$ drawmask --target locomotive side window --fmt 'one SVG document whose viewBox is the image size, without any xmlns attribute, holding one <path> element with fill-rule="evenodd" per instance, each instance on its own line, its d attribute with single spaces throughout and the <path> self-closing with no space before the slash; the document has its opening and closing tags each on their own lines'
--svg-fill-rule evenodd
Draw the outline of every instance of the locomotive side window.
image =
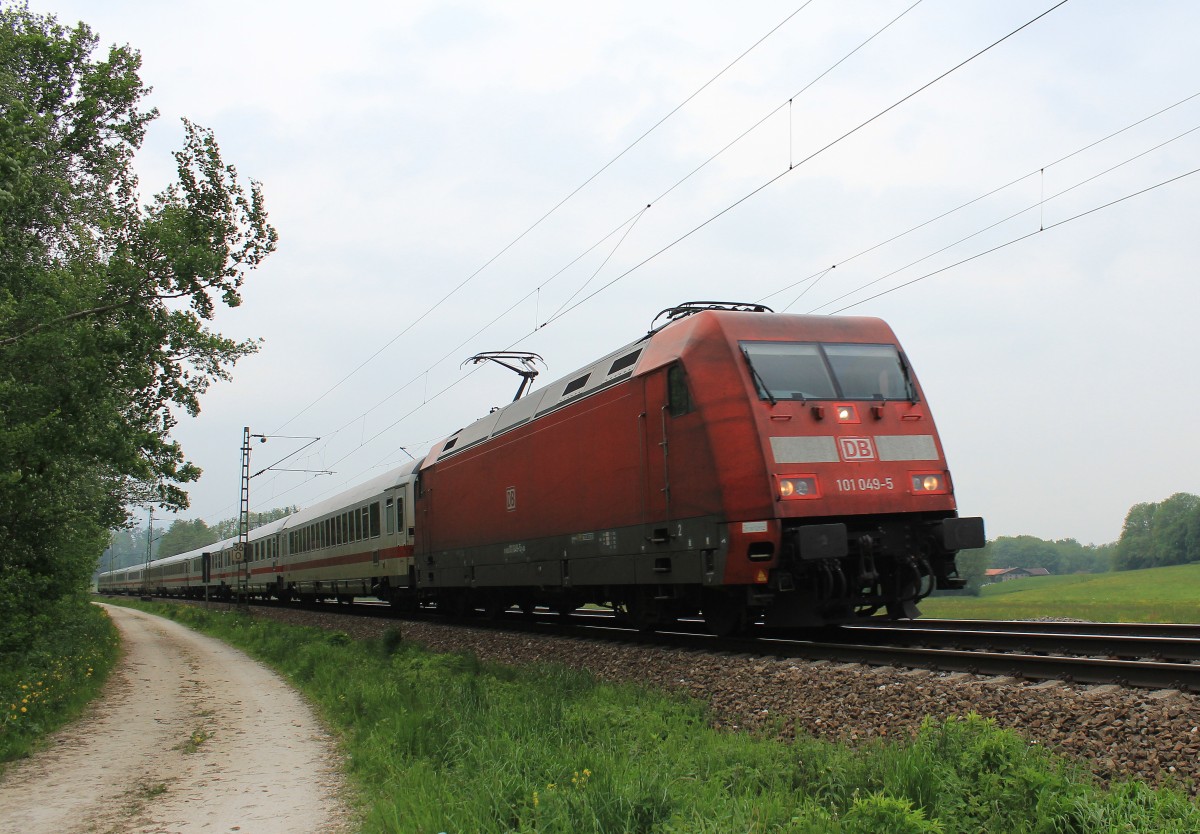
<svg viewBox="0 0 1200 834">
<path fill-rule="evenodd" d="M 564 389 L 562 394 L 562 398 L 566 398 L 584 387 L 587 383 L 590 376 L 590 372 L 570 382 Z"/>
<path fill-rule="evenodd" d="M 676 417 L 691 412 L 693 408 L 685 374 L 681 366 L 677 364 L 671 366 L 668 371 L 667 383 L 668 389 L 668 407 L 670 415 Z"/>
<path fill-rule="evenodd" d="M 608 377 L 633 366 L 637 361 L 641 352 L 641 347 L 638 350 L 619 358 L 613 362 L 608 371 Z"/>
</svg>

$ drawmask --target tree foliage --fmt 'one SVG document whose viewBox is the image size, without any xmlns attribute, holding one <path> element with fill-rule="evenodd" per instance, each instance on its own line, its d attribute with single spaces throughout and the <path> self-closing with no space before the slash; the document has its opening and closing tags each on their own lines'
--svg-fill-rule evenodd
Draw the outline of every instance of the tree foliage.
<svg viewBox="0 0 1200 834">
<path fill-rule="evenodd" d="M 982 549 L 960 551 L 956 558 L 959 576 L 967 580 L 965 592 L 970 595 L 978 595 L 986 580 L 986 571 L 990 568 L 1045 568 L 1052 574 L 1089 573 L 1108 571 L 1110 567 L 1114 545 L 1084 545 L 1073 539 L 1047 540 L 1027 535 L 1011 537 L 999 537 L 991 541 Z"/>
<path fill-rule="evenodd" d="M 235 167 L 224 163 L 212 132 L 185 120 L 183 146 L 175 155 L 178 180 L 144 205 L 131 162 L 157 112 L 141 106 L 149 90 L 139 79 L 140 53 L 127 46 L 114 46 L 97 58 L 97 38 L 84 23 L 69 28 L 20 6 L 0 5 L 0 622 L 16 615 L 28 600 L 83 587 L 110 530 L 125 524 L 130 504 L 153 504 L 175 510 L 188 504 L 183 486 L 200 475 L 169 435 L 179 413 L 197 414 L 201 394 L 258 344 L 227 339 L 207 327 L 218 305 L 237 306 L 245 275 L 276 247 L 276 233 L 267 221 L 260 185 L 241 186 Z"/>
<path fill-rule="evenodd" d="M 1105 572 L 1109 569 L 1109 546 L 1082 545 L 1074 539 L 1048 540 L 1026 535 L 1012 537 L 1000 537 L 988 543 L 985 551 L 989 567 L 1000 568 L 1044 568 L 1054 575 L 1077 573 Z"/>
<path fill-rule="evenodd" d="M 174 521 L 159 543 L 157 557 L 165 557 L 193 550 L 226 539 L 235 537 L 238 533 L 238 518 L 224 519 L 210 528 L 202 519 L 189 520 L 181 519 Z M 263 512 L 251 512 L 249 520 L 249 529 L 253 529 L 294 513 L 298 508 L 294 506 L 273 509 Z"/>
<path fill-rule="evenodd" d="M 1177 493 L 1159 503 L 1141 503 L 1132 507 L 1127 514 L 1114 556 L 1113 565 L 1116 570 L 1126 570 L 1166 566 L 1200 561 L 1200 497 L 1187 493 Z"/>
</svg>

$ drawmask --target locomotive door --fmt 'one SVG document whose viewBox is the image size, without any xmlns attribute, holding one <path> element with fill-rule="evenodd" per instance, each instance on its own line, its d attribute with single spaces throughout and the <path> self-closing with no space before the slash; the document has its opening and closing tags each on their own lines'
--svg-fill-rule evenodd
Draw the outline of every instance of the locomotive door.
<svg viewBox="0 0 1200 834">
<path fill-rule="evenodd" d="M 697 510 L 690 496 L 696 486 L 672 482 L 697 465 L 697 456 L 705 447 L 701 427 L 694 417 L 692 403 L 683 367 L 676 363 L 645 378 L 644 438 L 643 443 L 645 480 L 645 521 L 650 527 L 649 538 L 655 542 L 664 542 L 679 534 L 678 519 L 695 515 Z"/>
<path fill-rule="evenodd" d="M 669 539 L 670 491 L 668 462 L 671 451 L 669 440 L 669 431 L 666 424 L 667 374 L 665 369 L 644 377 L 644 405 L 641 417 L 642 476 L 643 508 L 642 521 L 646 528 L 644 537 L 655 543 L 666 543 Z"/>
<path fill-rule="evenodd" d="M 683 536 L 685 549 L 689 538 L 694 542 L 707 535 L 711 541 L 713 532 L 705 522 L 698 528 L 700 518 L 712 519 L 720 512 L 720 490 L 705 425 L 693 401 L 686 372 L 680 362 L 645 377 L 642 445 L 643 449 L 644 524 L 647 528 L 646 536 L 653 542 L 662 543 Z"/>
</svg>

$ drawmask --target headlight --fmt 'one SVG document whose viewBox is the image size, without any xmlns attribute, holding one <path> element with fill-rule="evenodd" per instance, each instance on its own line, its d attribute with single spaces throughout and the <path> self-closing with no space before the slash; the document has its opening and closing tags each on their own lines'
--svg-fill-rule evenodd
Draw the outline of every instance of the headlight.
<svg viewBox="0 0 1200 834">
<path fill-rule="evenodd" d="M 816 476 L 787 476 L 778 478 L 778 497 L 783 500 L 808 499 L 819 497 Z"/>
<path fill-rule="evenodd" d="M 912 492 L 923 494 L 945 494 L 949 492 L 948 477 L 943 473 L 911 473 Z"/>
</svg>

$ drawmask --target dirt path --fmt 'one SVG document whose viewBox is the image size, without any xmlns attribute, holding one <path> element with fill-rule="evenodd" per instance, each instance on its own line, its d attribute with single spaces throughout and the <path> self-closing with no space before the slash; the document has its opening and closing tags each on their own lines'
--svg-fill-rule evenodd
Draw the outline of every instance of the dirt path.
<svg viewBox="0 0 1200 834">
<path fill-rule="evenodd" d="M 125 653 L 97 704 L 85 718 L 54 736 L 48 749 L 9 768 L 0 784 L 0 831 L 4 834 L 181 834 L 188 832 L 239 832 L 243 834 L 281 834 L 343 831 L 350 816 L 339 800 L 343 785 L 332 741 L 302 699 L 274 673 L 219 641 L 198 634 L 168 620 L 121 607 L 104 606 L 122 633 Z"/>
</svg>

